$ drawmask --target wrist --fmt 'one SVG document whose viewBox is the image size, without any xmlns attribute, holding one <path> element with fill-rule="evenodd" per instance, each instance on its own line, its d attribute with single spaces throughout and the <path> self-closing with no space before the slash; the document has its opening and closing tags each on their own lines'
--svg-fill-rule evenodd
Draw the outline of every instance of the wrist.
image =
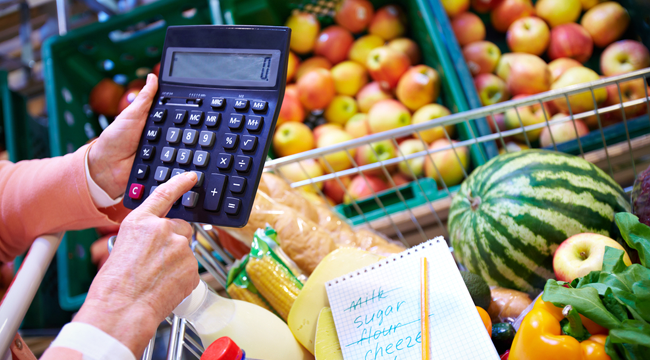
<svg viewBox="0 0 650 360">
<path fill-rule="evenodd" d="M 89 150 L 88 157 L 88 170 L 93 181 L 112 199 L 116 199 L 124 193 L 124 187 L 120 186 L 114 177 L 111 167 L 100 156 L 103 152 L 100 142 L 97 142 L 92 144 Z"/>
</svg>

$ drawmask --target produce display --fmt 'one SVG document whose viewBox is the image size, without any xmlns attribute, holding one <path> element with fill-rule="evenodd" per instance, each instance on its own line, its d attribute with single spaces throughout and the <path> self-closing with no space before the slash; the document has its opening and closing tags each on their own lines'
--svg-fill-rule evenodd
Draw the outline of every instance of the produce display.
<svg viewBox="0 0 650 360">
<path fill-rule="evenodd" d="M 334 18 L 335 24 L 322 28 L 316 16 L 295 10 L 285 24 L 292 28 L 291 51 L 286 90 L 273 141 L 274 153 L 280 157 L 329 146 L 372 134 L 391 130 L 408 125 L 426 122 L 451 114 L 448 109 L 437 103 L 441 89 L 441 78 L 436 70 L 421 63 L 422 55 L 417 43 L 406 37 L 407 17 L 399 5 L 388 5 L 375 9 L 368 0 L 345 0 L 340 3 Z M 414 159 L 407 165 L 389 168 L 390 175 L 379 169 L 366 173 L 367 180 L 350 178 L 345 190 L 335 181 L 321 189 L 333 204 L 348 203 L 425 176 L 450 186 L 459 184 L 462 179 L 463 168 L 469 167 L 468 148 L 458 148 L 459 166 L 452 149 L 433 155 L 439 174 L 431 163 L 426 169 L 424 158 Z M 398 140 L 398 144 L 388 140 L 362 146 L 349 152 L 350 156 L 343 151 L 326 155 L 321 159 L 304 161 L 290 169 L 279 168 L 293 182 L 418 152 L 428 148 L 449 147 L 449 139 L 455 138 L 455 125 L 423 131 L 420 138 L 412 136 Z M 305 191 L 315 191 L 311 186 L 304 186 Z M 348 197 L 339 194 L 347 191 Z"/>
<path fill-rule="evenodd" d="M 650 51 L 629 32 L 630 18 L 627 10 L 616 1 L 532 0 L 449 0 L 441 2 L 451 19 L 451 24 L 472 76 L 479 99 L 483 105 L 491 105 L 511 99 L 516 100 L 545 91 L 559 89 L 641 69 L 650 66 Z M 548 120 L 566 119 L 571 115 L 646 97 L 647 86 L 642 78 L 620 83 L 621 97 L 615 84 L 595 89 L 593 98 L 589 91 L 568 96 L 568 104 L 564 97 L 539 105 L 520 107 L 488 117 L 488 122 L 493 132 L 512 130 L 525 126 L 544 123 Z M 599 118 L 594 115 L 581 119 L 561 123 L 526 132 L 527 139 L 521 134 L 504 139 L 509 151 L 518 151 L 521 146 L 548 147 L 584 136 L 599 127 Z M 645 114 L 648 107 L 635 105 L 627 107 L 624 112 L 618 109 L 601 114 L 600 123 L 604 127 Z M 499 147 L 505 145 L 497 141 Z"/>
<path fill-rule="evenodd" d="M 461 186 L 459 193 L 454 197 L 449 212 L 448 225 L 451 243 L 458 261 L 471 271 L 482 276 L 490 284 L 529 292 L 543 288 L 547 279 L 553 277 L 552 255 L 562 241 L 573 235 L 587 232 L 610 236 L 611 223 L 616 212 L 629 211 L 630 207 L 625 194 L 619 185 L 599 168 L 580 158 L 560 153 L 540 150 L 529 150 L 498 156 L 476 169 Z"/>
</svg>

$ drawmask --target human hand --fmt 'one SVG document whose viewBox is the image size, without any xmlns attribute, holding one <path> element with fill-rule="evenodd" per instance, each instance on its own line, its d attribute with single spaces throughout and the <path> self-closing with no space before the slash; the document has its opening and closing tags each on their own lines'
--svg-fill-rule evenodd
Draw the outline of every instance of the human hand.
<svg viewBox="0 0 650 360">
<path fill-rule="evenodd" d="M 184 298 L 188 296 L 199 282 L 198 266 L 189 245 L 192 233 L 192 227 L 184 220 L 163 218 L 176 200 L 193 187 L 197 179 L 196 174 L 191 171 L 173 177 L 167 182 L 158 187 L 143 203 L 126 217 L 122 223 L 112 253 L 93 281 L 84 304 L 73 321 L 80 321 L 97 327 L 115 338 L 131 349 L 136 356 L 140 356 L 158 326 Z"/>
<path fill-rule="evenodd" d="M 123 194 L 126 188 L 131 168 L 147 116 L 158 87 L 158 81 L 155 75 L 149 73 L 145 87 L 139 93 L 135 100 L 102 132 L 97 140 L 92 146 L 88 155 L 88 163 L 90 175 L 97 185 L 107 193 L 110 197 L 114 199 Z"/>
</svg>

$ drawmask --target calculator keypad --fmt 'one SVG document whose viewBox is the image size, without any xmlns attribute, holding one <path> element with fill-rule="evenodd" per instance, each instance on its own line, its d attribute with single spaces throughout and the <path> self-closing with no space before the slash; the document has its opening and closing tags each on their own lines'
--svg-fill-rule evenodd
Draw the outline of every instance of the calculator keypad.
<svg viewBox="0 0 650 360">
<path fill-rule="evenodd" d="M 163 149 L 161 153 L 161 161 L 165 163 L 170 163 L 174 162 L 176 152 L 176 148 L 170 147 L 163 147 Z"/>
<path fill-rule="evenodd" d="M 174 144 L 179 142 L 181 133 L 181 129 L 175 127 L 171 127 L 167 129 L 166 141 L 171 144 Z"/>
<path fill-rule="evenodd" d="M 197 130 L 191 129 L 185 129 L 183 133 L 183 138 L 182 140 L 183 144 L 188 145 L 192 145 L 196 144 L 198 138 L 197 134 Z"/>
</svg>

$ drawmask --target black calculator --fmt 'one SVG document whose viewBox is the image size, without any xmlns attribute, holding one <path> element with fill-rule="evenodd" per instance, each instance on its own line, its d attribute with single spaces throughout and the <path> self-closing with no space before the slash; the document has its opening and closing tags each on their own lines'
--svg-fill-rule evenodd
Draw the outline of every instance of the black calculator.
<svg viewBox="0 0 650 360">
<path fill-rule="evenodd" d="M 262 26 L 177 26 L 168 28 L 162 55 L 158 91 L 148 116 L 131 172 L 124 203 L 127 208 L 135 209 L 160 185 L 176 175 L 189 171 L 197 172 L 198 178 L 196 186 L 173 205 L 167 217 L 228 227 L 243 227 L 248 221 L 274 131 L 285 89 L 290 37 L 290 29 L 286 27 Z"/>
</svg>

